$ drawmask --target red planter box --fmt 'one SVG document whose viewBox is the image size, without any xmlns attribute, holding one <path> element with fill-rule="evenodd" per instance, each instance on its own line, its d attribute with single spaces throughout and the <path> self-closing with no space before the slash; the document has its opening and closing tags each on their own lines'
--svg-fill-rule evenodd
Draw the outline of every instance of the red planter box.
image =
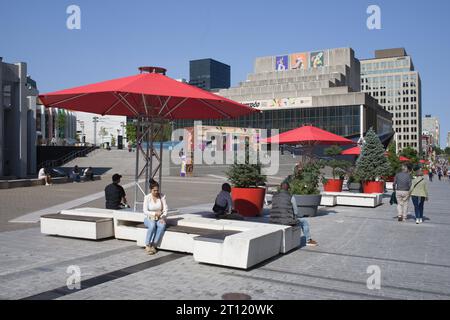
<svg viewBox="0 0 450 320">
<path fill-rule="evenodd" d="M 237 210 L 240 215 L 248 217 L 252 217 L 260 215 L 262 212 L 264 202 L 265 192 L 265 188 L 232 188 L 232 199 L 234 204 L 234 208 Z"/>
<path fill-rule="evenodd" d="M 366 193 L 370 194 L 371 193 L 384 193 L 384 181 L 364 181 L 363 184 L 363 192 Z"/>
<path fill-rule="evenodd" d="M 324 187 L 324 191 L 327 192 L 342 192 L 343 182 L 343 180 L 339 179 L 327 179 L 327 182 L 323 185 Z"/>
</svg>

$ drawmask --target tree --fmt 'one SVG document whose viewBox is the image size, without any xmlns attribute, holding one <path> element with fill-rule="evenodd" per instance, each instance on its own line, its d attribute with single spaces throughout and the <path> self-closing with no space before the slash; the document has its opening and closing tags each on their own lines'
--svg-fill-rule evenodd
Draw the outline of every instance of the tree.
<svg viewBox="0 0 450 320">
<path fill-rule="evenodd" d="M 417 150 L 409 146 L 404 148 L 403 148 L 400 154 L 400 155 L 405 157 L 411 160 L 411 162 L 413 165 L 417 165 L 419 163 L 419 159 L 418 155 Z"/>
<path fill-rule="evenodd" d="M 99 134 L 102 138 L 102 144 L 103 142 L 104 136 L 105 138 L 108 134 L 108 132 L 105 127 L 101 127 L 99 133 Z"/>
<path fill-rule="evenodd" d="M 132 143 L 133 144 L 137 143 L 136 142 L 136 125 L 132 123 L 127 123 L 126 128 L 126 137 L 127 141 Z"/>
<path fill-rule="evenodd" d="M 395 143 L 391 142 L 388 147 L 388 156 L 387 158 L 390 168 L 388 176 L 394 176 L 400 171 L 401 167 L 401 163 L 399 157 L 396 153 L 396 148 Z"/>
<path fill-rule="evenodd" d="M 332 168 L 332 173 L 333 179 L 342 178 L 345 174 L 347 170 L 351 165 L 349 161 L 332 158 L 332 159 L 325 161 L 326 165 Z M 343 149 L 336 145 L 333 146 L 325 149 L 324 151 L 325 155 L 332 157 L 335 157 L 340 155 Z"/>
<path fill-rule="evenodd" d="M 450 147 L 446 147 L 444 151 L 446 155 L 450 155 Z"/>
<path fill-rule="evenodd" d="M 433 146 L 433 150 L 437 156 L 442 154 L 443 152 L 444 151 L 437 146 Z"/>
<path fill-rule="evenodd" d="M 116 139 L 113 135 L 112 133 L 111 136 L 111 146 L 114 147 L 116 146 Z"/>
<path fill-rule="evenodd" d="M 373 129 L 371 127 L 367 133 L 365 138 L 365 142 L 361 148 L 361 154 L 358 159 L 356 165 L 356 174 L 364 181 L 375 181 L 388 174 L 390 169 L 389 164 L 384 154 L 385 152 L 384 148 L 380 140 Z"/>
<path fill-rule="evenodd" d="M 59 138 L 65 138 L 66 117 L 66 115 L 64 112 L 60 111 L 59 112 L 57 118 L 57 122 L 59 135 Z"/>
</svg>

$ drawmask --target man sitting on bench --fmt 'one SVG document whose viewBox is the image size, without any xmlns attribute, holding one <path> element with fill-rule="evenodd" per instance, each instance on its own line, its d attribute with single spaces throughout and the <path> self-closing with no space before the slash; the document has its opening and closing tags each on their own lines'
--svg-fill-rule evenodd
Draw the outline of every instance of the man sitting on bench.
<svg viewBox="0 0 450 320">
<path fill-rule="evenodd" d="M 317 242 L 311 239 L 309 228 L 309 224 L 307 220 L 299 217 L 298 209 L 295 197 L 290 195 L 289 190 L 289 184 L 286 182 L 282 182 L 280 192 L 273 195 L 272 202 L 272 207 L 270 213 L 270 223 L 295 226 L 299 225 L 301 227 L 302 231 L 305 236 L 307 246 L 318 246 Z"/>
<path fill-rule="evenodd" d="M 105 197 L 106 203 L 105 205 L 106 209 L 119 210 L 119 209 L 130 208 L 130 206 L 128 205 L 125 192 L 122 186 L 120 186 L 120 180 L 122 176 L 118 174 L 113 174 L 112 179 L 113 183 L 105 187 Z"/>
<path fill-rule="evenodd" d="M 213 209 L 214 213 L 216 214 L 216 218 L 221 219 L 243 220 L 243 217 L 238 214 L 236 210 L 233 209 L 233 204 L 231 196 L 231 186 L 227 183 L 222 184 L 222 189 L 218 195 L 217 195 Z"/>
</svg>

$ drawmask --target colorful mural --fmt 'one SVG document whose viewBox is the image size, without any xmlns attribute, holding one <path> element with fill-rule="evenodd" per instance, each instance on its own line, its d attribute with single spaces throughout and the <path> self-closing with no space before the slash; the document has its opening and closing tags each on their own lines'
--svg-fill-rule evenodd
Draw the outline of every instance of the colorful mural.
<svg viewBox="0 0 450 320">
<path fill-rule="evenodd" d="M 320 52 L 312 52 L 310 55 L 310 66 L 311 68 L 315 68 L 324 66 L 324 52 L 322 51 L 318 51 Z"/>
<path fill-rule="evenodd" d="M 290 69 L 305 69 L 309 66 L 308 65 L 307 53 L 294 53 L 296 54 L 291 54 L 290 59 L 291 64 Z"/>
<path fill-rule="evenodd" d="M 276 64 L 275 68 L 277 71 L 281 71 L 288 70 L 289 63 L 289 59 L 287 55 L 283 56 L 277 56 L 276 59 Z"/>
</svg>

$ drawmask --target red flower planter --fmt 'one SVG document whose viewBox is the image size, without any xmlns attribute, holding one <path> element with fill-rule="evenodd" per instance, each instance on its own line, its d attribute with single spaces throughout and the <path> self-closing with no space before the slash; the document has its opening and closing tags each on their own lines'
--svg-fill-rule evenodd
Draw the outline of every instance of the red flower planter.
<svg viewBox="0 0 450 320">
<path fill-rule="evenodd" d="M 324 188 L 324 191 L 327 192 L 342 192 L 343 182 L 343 180 L 339 179 L 327 179 L 327 182 L 323 184 Z"/>
<path fill-rule="evenodd" d="M 252 217 L 260 215 L 262 211 L 264 202 L 265 192 L 265 188 L 232 188 L 232 199 L 234 204 L 234 208 L 237 210 L 240 215 L 248 217 Z"/>
<path fill-rule="evenodd" d="M 384 181 L 364 181 L 363 184 L 363 192 L 368 194 L 375 193 L 384 193 Z"/>
</svg>

